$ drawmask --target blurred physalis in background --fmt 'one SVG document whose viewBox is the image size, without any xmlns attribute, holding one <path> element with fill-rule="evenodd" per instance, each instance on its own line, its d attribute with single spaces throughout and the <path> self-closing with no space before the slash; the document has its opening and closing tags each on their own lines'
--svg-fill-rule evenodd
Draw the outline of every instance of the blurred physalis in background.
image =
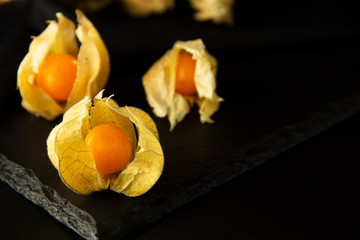
<svg viewBox="0 0 360 240">
<path fill-rule="evenodd" d="M 174 0 L 118 0 L 124 7 L 128 13 L 134 16 L 141 17 L 145 17 L 152 14 L 160 14 L 168 10 L 173 9 L 175 2 Z"/>
<path fill-rule="evenodd" d="M 94 12 L 102 10 L 110 5 L 113 1 L 114 0 L 57 0 L 61 3 L 71 7 L 80 9 L 86 12 Z"/>
<path fill-rule="evenodd" d="M 127 13 L 133 16 L 140 17 L 144 17 L 148 16 L 152 14 L 160 14 L 164 12 L 169 9 L 173 9 L 175 0 L 116 0 L 119 5 L 124 8 Z M 86 12 L 95 12 L 100 11 L 104 9 L 110 5 L 115 2 L 115 0 L 57 0 L 63 4 L 71 7 L 80 9 Z"/>
<path fill-rule="evenodd" d="M 233 24 L 233 9 L 234 1 L 236 0 L 189 0 L 193 8 L 197 10 L 197 11 L 194 16 L 195 20 L 200 21 L 208 21 L 208 20 L 212 21 L 217 24 L 224 23 L 229 24 L 229 25 Z"/>
<path fill-rule="evenodd" d="M 0 0 L 0 4 L 4 3 L 15 2 L 17 2 L 21 0 Z M 24 0 L 23 0 L 22 1 L 26 1 Z"/>
<path fill-rule="evenodd" d="M 130 15 L 136 17 L 147 17 L 154 14 L 161 14 L 169 10 L 174 9 L 176 4 L 175 0 L 57 0 L 65 5 L 80 9 L 86 12 L 92 12 L 101 11 L 115 2 Z M 230 25 L 233 24 L 233 8 L 235 0 L 188 0 L 187 3 L 195 10 L 194 19 L 197 21 L 211 21 L 217 24 L 226 24 Z"/>
</svg>

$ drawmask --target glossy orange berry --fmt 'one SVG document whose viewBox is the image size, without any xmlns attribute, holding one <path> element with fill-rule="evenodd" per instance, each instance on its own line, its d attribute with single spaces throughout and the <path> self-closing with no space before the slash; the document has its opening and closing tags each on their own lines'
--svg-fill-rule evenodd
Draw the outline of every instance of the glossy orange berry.
<svg viewBox="0 0 360 240">
<path fill-rule="evenodd" d="M 63 53 L 61 54 L 53 54 L 46 57 L 39 67 L 38 72 L 36 78 L 36 82 L 40 88 L 42 88 L 46 92 L 54 99 L 58 101 L 66 101 L 69 96 L 76 78 L 77 68 L 77 59 L 71 55 Z"/>
<path fill-rule="evenodd" d="M 124 168 L 128 163 L 131 157 L 132 153 L 132 147 L 127 135 L 125 133 L 121 128 L 113 124 L 101 124 L 91 129 L 87 135 L 85 140 L 89 148 L 95 163 L 97 169 L 100 174 L 109 174 L 114 173 Z"/>
<path fill-rule="evenodd" d="M 178 57 L 177 65 L 176 69 L 175 90 L 177 92 L 184 95 L 192 95 L 196 93 L 196 87 L 194 79 L 196 60 L 193 59 L 191 54 L 187 53 L 180 53 Z"/>
</svg>

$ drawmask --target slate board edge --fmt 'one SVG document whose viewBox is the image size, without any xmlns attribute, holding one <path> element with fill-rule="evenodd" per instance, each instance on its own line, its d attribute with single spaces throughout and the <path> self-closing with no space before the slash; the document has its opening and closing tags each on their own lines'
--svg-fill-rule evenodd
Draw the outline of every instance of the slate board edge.
<svg viewBox="0 0 360 240">
<path fill-rule="evenodd" d="M 155 196 L 149 201 L 145 201 L 141 208 L 129 212 L 119 220 L 112 222 L 118 227 L 112 232 L 103 232 L 99 229 L 95 220 L 89 213 L 73 205 L 67 200 L 63 198 L 53 189 L 41 183 L 31 169 L 26 169 L 20 165 L 13 162 L 0 153 L 0 179 L 35 204 L 45 209 L 49 214 L 62 223 L 73 230 L 82 237 L 86 239 L 98 239 L 98 236 L 111 239 L 113 237 L 122 237 L 134 235 L 134 232 L 127 230 L 125 226 L 131 227 L 132 223 L 141 222 L 144 224 L 149 224 L 198 197 L 253 168 L 297 145 L 319 134 L 329 128 L 352 116 L 360 110 L 360 94 L 354 94 L 343 99 L 329 103 L 311 114 L 311 117 L 292 125 L 281 128 L 276 130 L 271 134 L 266 135 L 254 143 L 250 143 L 232 154 L 230 159 L 220 166 L 212 166 L 204 169 L 193 179 L 196 183 L 191 185 L 175 188 L 174 192 L 159 196 Z M 166 198 L 162 204 L 158 204 L 160 200 Z"/>
<path fill-rule="evenodd" d="M 35 175 L 31 169 L 26 169 L 20 165 L 6 158 L 7 157 L 0 153 L 0 179 L 7 184 L 17 192 L 21 194 L 30 201 L 46 210 L 53 217 L 67 226 L 72 229 L 82 237 L 86 239 L 98 239 L 96 236 L 96 222 L 91 215 L 73 205 L 67 200 L 63 198 L 53 189 L 41 183 L 41 182 Z"/>
</svg>

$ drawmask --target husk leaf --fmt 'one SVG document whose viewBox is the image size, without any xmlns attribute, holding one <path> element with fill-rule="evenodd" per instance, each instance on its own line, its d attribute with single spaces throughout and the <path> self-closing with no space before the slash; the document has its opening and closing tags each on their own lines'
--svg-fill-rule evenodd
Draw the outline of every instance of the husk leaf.
<svg viewBox="0 0 360 240">
<path fill-rule="evenodd" d="M 77 77 L 65 107 L 67 109 L 86 96 L 93 98 L 106 84 L 110 71 L 110 60 L 108 52 L 105 45 L 96 29 L 80 10 L 76 10 L 77 20 L 79 24 L 76 30 L 76 34 L 81 44 L 78 56 L 77 55 L 78 61 Z"/>
<path fill-rule="evenodd" d="M 96 169 L 95 164 L 85 140 L 85 136 L 83 134 L 88 125 L 84 124 L 89 122 L 89 111 L 91 107 L 91 99 L 87 98 L 75 105 L 75 108 L 72 112 L 72 108 L 67 112 L 66 117 L 58 129 L 55 128 L 55 137 L 54 144 L 55 152 L 59 160 L 58 163 L 58 168 L 59 174 L 63 182 L 72 190 L 80 194 L 89 194 L 95 191 L 101 190 L 105 188 L 100 175 Z"/>
<path fill-rule="evenodd" d="M 83 118 L 82 123 L 83 121 L 81 128 L 83 137 L 84 136 L 86 136 L 89 128 L 89 118 L 87 113 L 86 112 L 90 107 L 92 103 L 91 104 L 91 99 L 87 97 L 84 98 L 84 99 L 73 106 L 63 115 L 63 121 L 59 124 L 53 128 L 53 129 L 50 133 L 47 139 L 47 145 L 48 155 L 52 163 L 57 170 L 59 169 L 59 159 L 58 155 L 55 151 L 55 142 L 57 135 L 58 131 L 63 127 L 65 123 L 70 121 L 74 119 L 74 118 L 81 117 Z"/>
<path fill-rule="evenodd" d="M 147 192 L 156 182 L 159 178 L 161 176 L 164 164 L 164 156 L 158 137 L 158 133 L 155 124 L 148 114 L 138 108 L 130 107 L 124 107 L 115 109 L 119 114 L 126 116 L 134 123 L 137 128 L 138 134 L 138 150 L 135 154 L 133 161 L 120 173 L 114 185 L 110 188 L 117 192 L 133 197 L 141 195 Z"/>
</svg>

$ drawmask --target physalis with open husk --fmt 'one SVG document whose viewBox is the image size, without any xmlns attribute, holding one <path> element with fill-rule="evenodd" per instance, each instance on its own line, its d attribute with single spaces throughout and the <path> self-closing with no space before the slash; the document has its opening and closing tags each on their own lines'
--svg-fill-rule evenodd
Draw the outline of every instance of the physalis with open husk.
<svg viewBox="0 0 360 240">
<path fill-rule="evenodd" d="M 174 0 L 120 0 L 121 4 L 123 4 L 124 7 L 127 12 L 133 16 L 140 17 L 144 17 L 148 16 L 152 14 L 160 14 L 174 7 Z"/>
<path fill-rule="evenodd" d="M 219 23 L 233 24 L 233 10 L 234 0 L 190 0 L 190 2 L 193 8 L 197 10 L 197 11 L 194 16 L 195 19 L 199 21 L 213 21 L 214 23 L 221 24 Z"/>
<path fill-rule="evenodd" d="M 164 162 L 164 157 L 155 123 L 147 113 L 135 107 L 119 107 L 111 97 L 102 98 L 102 90 L 92 101 L 88 96 L 67 110 L 63 117 L 63 121 L 52 130 L 47 140 L 48 155 L 53 165 L 57 169 L 62 180 L 69 188 L 80 194 L 87 194 L 109 188 L 114 191 L 129 196 L 138 196 L 148 191 L 155 183 L 162 173 Z"/>
<path fill-rule="evenodd" d="M 198 104 L 199 108 L 200 119 L 202 123 L 212 123 L 213 121 L 210 117 L 218 110 L 220 103 L 223 99 L 216 94 L 216 80 L 217 62 L 215 58 L 208 53 L 201 39 L 190 41 L 177 41 L 171 50 L 167 51 L 164 56 L 154 63 L 143 77 L 143 84 L 148 102 L 157 117 L 163 117 L 168 116 L 171 131 L 177 123 L 181 121 L 190 110 L 193 103 Z"/>
<path fill-rule="evenodd" d="M 76 10 L 78 25 L 75 31 L 75 24 L 61 13 L 56 14 L 58 21 L 49 21 L 48 27 L 38 36 L 33 39 L 29 47 L 29 51 L 20 64 L 18 71 L 18 78 L 17 82 L 22 98 L 22 106 L 30 112 L 38 116 L 51 120 L 64 113 L 67 109 L 87 96 L 92 98 L 104 87 L 108 79 L 110 68 L 110 61 L 108 52 L 104 43 L 95 27 L 93 25 L 80 10 Z M 78 48 L 76 37 L 77 37 L 81 45 Z"/>
</svg>

